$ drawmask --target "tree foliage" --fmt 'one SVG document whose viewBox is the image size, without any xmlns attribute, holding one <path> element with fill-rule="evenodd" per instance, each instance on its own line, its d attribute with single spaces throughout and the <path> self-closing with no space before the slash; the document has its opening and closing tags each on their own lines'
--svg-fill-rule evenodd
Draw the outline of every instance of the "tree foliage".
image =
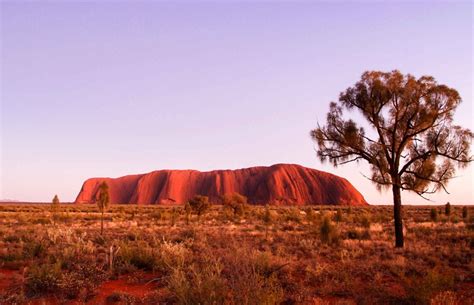
<svg viewBox="0 0 474 305">
<path fill-rule="evenodd" d="M 109 188 L 107 183 L 104 181 L 100 184 L 99 189 L 99 191 L 97 201 L 97 205 L 101 213 L 106 212 L 104 211 L 108 208 L 110 201 Z"/>
<path fill-rule="evenodd" d="M 103 227 L 104 213 L 108 207 L 110 202 L 109 188 L 107 183 L 104 180 L 99 186 L 99 191 L 97 201 L 97 205 L 101 214 L 101 235 L 103 235 Z"/>
<path fill-rule="evenodd" d="M 188 201 L 191 208 L 198 216 L 199 217 L 207 211 L 210 207 L 209 199 L 207 196 L 197 195 Z"/>
<path fill-rule="evenodd" d="M 57 195 L 56 194 L 52 200 L 51 207 L 51 208 L 53 212 L 55 212 L 59 209 L 60 203 L 60 201 Z"/>
<path fill-rule="evenodd" d="M 234 215 L 234 216 L 238 216 L 242 215 L 245 211 L 246 206 L 247 202 L 247 197 L 244 196 L 238 193 L 232 193 L 230 194 L 226 194 L 222 196 L 222 200 L 224 207 L 229 208 L 231 209 Z"/>
<path fill-rule="evenodd" d="M 455 166 L 464 167 L 474 158 L 470 155 L 470 144 L 474 134 L 469 130 L 453 124 L 453 115 L 461 100 L 457 91 L 445 85 L 438 84 L 433 77 L 425 76 L 417 79 L 411 75 L 402 75 L 399 71 L 385 72 L 372 71 L 363 73 L 360 81 L 340 94 L 339 103 L 330 103 L 330 111 L 327 116 L 327 124 L 312 131 L 311 135 L 319 146 L 318 155 L 321 161 L 329 161 L 335 166 L 363 159 L 371 164 L 372 172 L 370 179 L 379 187 L 389 186 L 396 184 L 403 190 L 413 191 L 420 195 L 446 189 L 447 182 L 455 174 Z M 343 110 L 352 110 L 357 109 L 369 123 L 376 135 L 374 138 L 370 138 L 364 129 L 351 119 L 347 120 L 343 119 Z"/>
<path fill-rule="evenodd" d="M 415 77 L 409 74 L 405 75 L 396 70 L 389 72 L 370 71 L 364 73 L 356 84 L 341 93 L 338 102 L 331 102 L 325 125 L 311 131 L 311 135 L 319 147 L 317 153 L 321 161 L 329 161 L 335 166 L 361 160 L 367 161 L 371 167 L 371 174 L 368 178 L 380 189 L 392 187 L 394 194 L 394 202 L 395 208 L 400 200 L 400 190 L 412 191 L 426 199 L 425 194 L 435 193 L 441 189 L 447 191 L 446 186 L 449 180 L 454 177 L 455 170 L 466 166 L 473 160 L 470 150 L 473 134 L 469 129 L 453 124 L 453 115 L 461 100 L 459 93 L 454 89 L 442 84 L 438 84 L 432 76 Z M 357 110 L 365 119 L 370 127 L 368 132 L 353 120 L 344 118 L 345 111 Z"/>
</svg>

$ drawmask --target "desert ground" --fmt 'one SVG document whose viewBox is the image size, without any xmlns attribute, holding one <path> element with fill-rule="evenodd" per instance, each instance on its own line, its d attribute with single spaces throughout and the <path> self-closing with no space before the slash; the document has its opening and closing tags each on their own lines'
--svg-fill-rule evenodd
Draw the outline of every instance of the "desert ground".
<svg viewBox="0 0 474 305">
<path fill-rule="evenodd" d="M 474 207 L 453 206 L 447 216 L 444 206 L 404 206 L 405 249 L 394 249 L 392 206 L 348 207 L 326 206 L 288 207 L 243 206 L 236 210 L 223 206 L 214 206 L 202 215 L 190 214 L 181 206 L 170 207 L 126 205 L 112 205 L 105 214 L 104 233 L 100 234 L 100 214 L 94 205 L 62 204 L 58 209 L 46 204 L 2 204 L 0 208 L 0 304 L 342 304 L 474 304 L 474 298 Z"/>
</svg>

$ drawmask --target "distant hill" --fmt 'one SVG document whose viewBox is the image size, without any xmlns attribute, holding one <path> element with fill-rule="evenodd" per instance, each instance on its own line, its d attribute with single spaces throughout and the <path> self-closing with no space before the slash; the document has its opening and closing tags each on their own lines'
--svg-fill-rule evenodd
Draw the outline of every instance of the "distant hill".
<svg viewBox="0 0 474 305">
<path fill-rule="evenodd" d="M 21 202 L 19 200 L 7 199 L 0 199 L 0 203 L 17 203 Z"/>
</svg>

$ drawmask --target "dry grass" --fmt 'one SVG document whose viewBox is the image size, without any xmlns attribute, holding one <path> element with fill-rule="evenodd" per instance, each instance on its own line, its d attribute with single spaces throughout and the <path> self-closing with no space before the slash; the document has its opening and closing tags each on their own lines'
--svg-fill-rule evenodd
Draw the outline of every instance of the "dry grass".
<svg viewBox="0 0 474 305">
<path fill-rule="evenodd" d="M 2 290 L 2 277 L 0 273 L 0 304 L 22 304 L 35 299 L 53 296 L 58 299 L 86 303 L 98 295 L 102 283 L 126 276 L 141 280 L 146 275 L 155 284 L 153 294 L 139 299 L 120 291 L 109 294 L 106 302 L 154 304 L 421 304 L 473 304 L 474 277 L 472 257 L 474 245 L 474 224 L 472 218 L 464 217 L 462 207 L 452 206 L 450 215 L 446 216 L 441 206 L 435 223 L 431 220 L 431 207 L 405 207 L 406 248 L 402 250 L 393 249 L 392 207 L 343 208 L 329 207 L 273 207 L 268 210 L 262 207 L 247 207 L 237 214 L 222 206 L 216 206 L 198 219 L 194 214 L 188 223 L 183 207 L 135 206 L 112 206 L 106 214 L 104 237 L 100 235 L 100 215 L 94 206 L 82 205 L 64 205 L 54 214 L 47 205 L 0 205 L 0 270 L 17 270 L 15 284 Z M 468 208 L 468 215 L 474 215 L 474 208 Z"/>
</svg>

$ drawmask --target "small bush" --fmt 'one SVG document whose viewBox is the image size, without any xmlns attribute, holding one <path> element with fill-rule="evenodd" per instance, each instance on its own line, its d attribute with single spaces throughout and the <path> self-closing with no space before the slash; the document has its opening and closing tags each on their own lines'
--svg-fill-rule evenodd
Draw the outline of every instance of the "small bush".
<svg viewBox="0 0 474 305">
<path fill-rule="evenodd" d="M 122 244 L 118 253 L 117 258 L 115 262 L 115 269 L 121 271 L 129 271 L 128 269 L 131 267 L 147 271 L 153 271 L 157 265 L 157 260 L 156 254 L 153 249 L 147 246 L 141 245 L 136 245 Z"/>
<path fill-rule="evenodd" d="M 299 213 L 299 209 L 295 208 L 290 208 L 284 215 L 283 220 L 289 222 L 301 223 L 301 214 Z"/>
<path fill-rule="evenodd" d="M 230 194 L 226 194 L 222 197 L 222 201 L 225 208 L 231 209 L 234 215 L 234 217 L 241 216 L 244 214 L 247 208 L 247 197 L 244 196 L 238 193 L 234 193 Z"/>
<path fill-rule="evenodd" d="M 186 270 L 182 268 L 178 268 L 174 269 L 168 281 L 168 287 L 175 298 L 176 304 L 187 305 L 192 305 L 197 304 L 204 305 L 225 304 L 226 296 L 228 291 L 223 277 L 221 277 L 222 265 L 218 263 L 213 263 L 200 268 L 195 265 L 192 265 Z"/>
<path fill-rule="evenodd" d="M 330 244 L 337 244 L 339 241 L 339 235 L 336 228 L 335 227 L 332 223 L 329 217 L 325 216 L 321 224 L 320 228 L 320 232 L 321 240 L 323 243 Z"/>
<path fill-rule="evenodd" d="M 464 220 L 468 218 L 468 210 L 467 206 L 464 206 L 462 210 L 462 217 Z"/>
<path fill-rule="evenodd" d="M 27 272 L 25 285 L 26 291 L 27 296 L 37 296 L 49 293 L 57 292 L 60 286 L 62 279 L 62 275 L 60 262 L 55 264 L 43 264 L 33 265 L 29 271 Z"/>
<path fill-rule="evenodd" d="M 448 201 L 445 206 L 445 214 L 446 216 L 450 216 L 451 212 L 451 205 Z"/>
<path fill-rule="evenodd" d="M 209 198 L 206 196 L 196 195 L 196 196 L 189 200 L 189 204 L 192 210 L 197 214 L 198 218 L 207 211 L 210 207 Z"/>
<path fill-rule="evenodd" d="M 434 208 L 433 207 L 430 211 L 430 218 L 432 222 L 437 222 L 438 218 L 438 213 L 436 209 Z"/>
<path fill-rule="evenodd" d="M 370 228 L 370 219 L 368 215 L 367 214 L 363 214 L 361 217 L 360 222 L 361 226 L 365 228 Z"/>
<path fill-rule="evenodd" d="M 454 277 L 450 274 L 443 274 L 435 270 L 430 270 L 425 276 L 420 279 L 406 279 L 405 288 L 407 292 L 407 296 L 409 303 L 418 304 L 429 304 L 431 299 L 435 293 L 451 289 L 454 285 Z"/>
<path fill-rule="evenodd" d="M 159 210 L 152 212 L 150 215 L 151 218 L 157 222 L 159 222 L 163 217 L 162 212 Z"/>
<path fill-rule="evenodd" d="M 347 239 L 356 240 L 370 240 L 371 238 L 370 230 L 366 229 L 362 231 L 351 229 L 353 230 L 349 230 L 346 234 Z"/>
</svg>

